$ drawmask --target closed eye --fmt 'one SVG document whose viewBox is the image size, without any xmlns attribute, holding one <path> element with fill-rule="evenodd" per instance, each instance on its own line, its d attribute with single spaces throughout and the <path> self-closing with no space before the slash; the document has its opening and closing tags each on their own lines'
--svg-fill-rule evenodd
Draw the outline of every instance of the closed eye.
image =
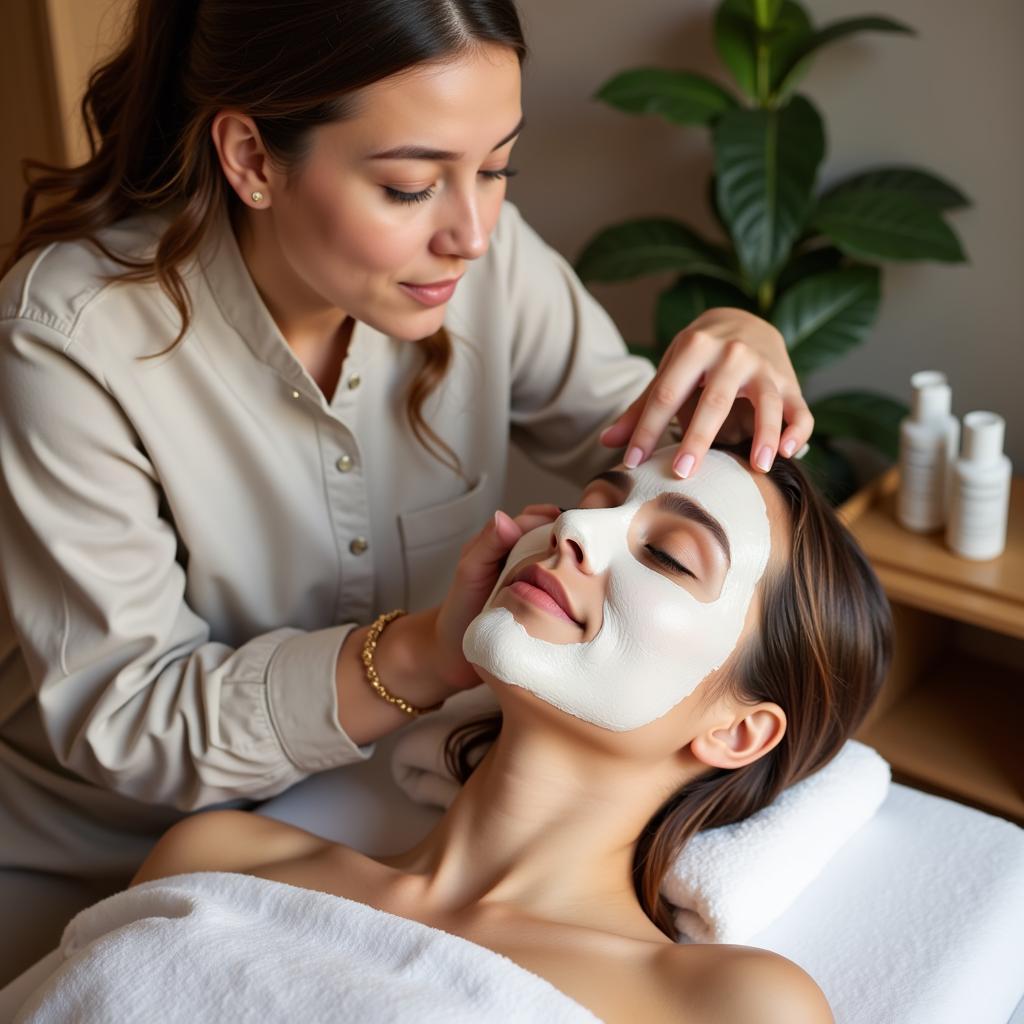
<svg viewBox="0 0 1024 1024">
<path fill-rule="evenodd" d="M 387 186 L 383 187 L 388 198 L 397 203 L 404 204 L 411 204 L 425 202 L 434 195 L 434 186 L 429 187 L 418 192 L 407 192 Z M 482 170 L 478 173 L 488 181 L 507 179 L 516 175 L 518 171 L 509 167 L 493 170 Z"/>
<path fill-rule="evenodd" d="M 645 548 L 653 559 L 671 571 L 687 575 L 696 580 L 697 578 L 693 572 L 663 551 L 654 547 L 650 544 L 645 544 Z"/>
</svg>

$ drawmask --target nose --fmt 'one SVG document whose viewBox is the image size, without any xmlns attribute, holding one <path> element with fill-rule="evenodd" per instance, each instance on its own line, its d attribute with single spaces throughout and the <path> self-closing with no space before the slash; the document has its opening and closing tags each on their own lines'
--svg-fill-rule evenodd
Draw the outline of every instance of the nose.
<svg viewBox="0 0 1024 1024">
<path fill-rule="evenodd" d="M 576 567 L 581 572 L 592 575 L 605 571 L 612 556 L 615 537 L 622 535 L 625 526 L 621 506 L 611 508 L 572 509 L 562 513 L 552 525 L 549 543 L 551 554 L 558 552 L 560 557 Z"/>
<path fill-rule="evenodd" d="M 489 249 L 489 235 L 482 218 L 479 202 L 472 192 L 461 194 L 452 190 L 449 203 L 439 204 L 444 208 L 443 220 L 433 238 L 432 247 L 436 255 L 453 256 L 466 260 L 480 259 Z"/>
</svg>

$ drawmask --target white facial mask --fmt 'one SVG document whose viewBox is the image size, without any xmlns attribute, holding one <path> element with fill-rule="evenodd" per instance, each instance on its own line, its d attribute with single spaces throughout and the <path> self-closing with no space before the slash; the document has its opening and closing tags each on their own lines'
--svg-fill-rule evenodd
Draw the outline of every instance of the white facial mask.
<svg viewBox="0 0 1024 1024">
<path fill-rule="evenodd" d="M 698 472 L 682 481 L 670 469 L 675 447 L 661 449 L 630 474 L 634 487 L 623 505 L 612 508 L 576 509 L 565 512 L 554 523 L 529 532 L 513 548 L 504 571 L 482 612 L 472 621 L 464 636 L 463 649 L 468 660 L 502 681 L 521 687 L 574 716 L 616 732 L 636 729 L 661 717 L 688 695 L 729 656 L 738 641 L 754 590 L 766 567 L 770 551 L 770 527 L 762 494 L 747 472 L 729 455 L 713 450 L 706 455 Z M 569 538 L 578 544 L 594 574 L 608 573 L 602 624 L 597 635 L 587 642 L 560 644 L 533 637 L 506 607 L 491 607 L 508 574 L 532 555 L 549 552 L 552 529 L 559 541 Z M 629 526 L 639 507 L 667 491 L 679 492 L 697 503 L 723 526 L 729 541 L 732 559 L 717 599 L 702 603 L 684 586 L 639 560 L 629 546 Z"/>
</svg>

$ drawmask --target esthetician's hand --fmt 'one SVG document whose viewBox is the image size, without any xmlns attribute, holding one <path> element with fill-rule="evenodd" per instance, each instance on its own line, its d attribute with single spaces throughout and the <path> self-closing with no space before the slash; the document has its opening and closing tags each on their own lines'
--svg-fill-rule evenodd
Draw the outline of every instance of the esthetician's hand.
<svg viewBox="0 0 1024 1024">
<path fill-rule="evenodd" d="M 514 519 L 501 511 L 496 512 L 489 523 L 463 546 L 450 590 L 438 609 L 435 625 L 434 671 L 452 691 L 471 688 L 481 682 L 475 671 L 462 654 L 462 638 L 469 624 L 482 609 L 496 584 L 508 554 L 523 534 L 555 520 L 561 512 L 556 505 L 545 504 L 528 505 Z"/>
<path fill-rule="evenodd" d="M 789 458 L 809 440 L 814 420 L 802 395 L 782 334 L 773 325 L 743 309 L 722 307 L 707 310 L 674 338 L 662 359 L 654 379 L 632 405 L 600 437 L 605 446 L 626 448 L 624 462 L 630 468 L 649 458 L 674 415 L 685 431 L 673 464 L 680 477 L 690 477 L 717 436 L 729 443 L 753 435 L 749 462 L 754 469 L 768 470 L 778 452 Z"/>
</svg>

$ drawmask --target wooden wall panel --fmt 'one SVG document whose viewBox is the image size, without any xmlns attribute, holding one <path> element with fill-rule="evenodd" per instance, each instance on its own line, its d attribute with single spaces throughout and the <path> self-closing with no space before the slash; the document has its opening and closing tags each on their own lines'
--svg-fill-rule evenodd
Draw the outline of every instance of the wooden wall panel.
<svg viewBox="0 0 1024 1024">
<path fill-rule="evenodd" d="M 90 68 L 117 44 L 130 0 L 0 0 L 0 98 L 0 139 L 0 255 L 5 255 L 18 225 L 24 186 L 20 160 L 29 157 L 62 164 L 81 161 L 88 153 L 85 133 L 79 121 L 78 108 Z"/>
</svg>

